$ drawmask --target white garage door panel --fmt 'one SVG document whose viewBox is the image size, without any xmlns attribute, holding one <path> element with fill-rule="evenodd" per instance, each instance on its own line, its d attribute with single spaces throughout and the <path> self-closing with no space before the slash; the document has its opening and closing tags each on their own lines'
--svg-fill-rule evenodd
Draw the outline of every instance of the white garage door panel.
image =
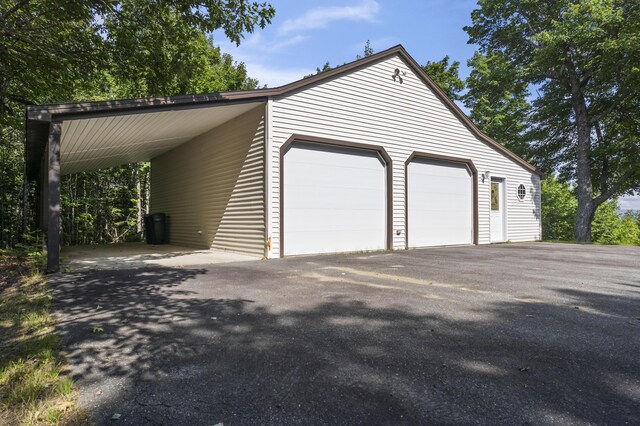
<svg viewBox="0 0 640 426">
<path fill-rule="evenodd" d="M 442 245 L 471 244 L 473 240 L 472 236 L 473 228 L 472 181 L 471 174 L 465 165 L 454 163 L 420 160 L 415 160 L 408 164 L 407 172 L 408 220 L 409 247 L 418 247 Z"/>
<path fill-rule="evenodd" d="M 295 143 L 284 156 L 284 255 L 385 249 L 386 244 L 386 175 L 385 166 L 377 153 L 303 143 Z"/>
</svg>

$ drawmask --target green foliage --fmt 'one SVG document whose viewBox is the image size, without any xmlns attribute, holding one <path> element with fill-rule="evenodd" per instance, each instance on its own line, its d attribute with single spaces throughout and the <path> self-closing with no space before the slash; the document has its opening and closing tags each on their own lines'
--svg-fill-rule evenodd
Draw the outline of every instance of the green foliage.
<svg viewBox="0 0 640 426">
<path fill-rule="evenodd" d="M 549 176 L 541 181 L 542 223 L 543 239 L 548 240 L 563 240 L 568 241 L 573 240 L 574 224 L 577 207 L 577 201 L 568 184 L 558 181 L 554 176 Z"/>
<path fill-rule="evenodd" d="M 439 61 L 428 61 L 422 68 L 428 76 L 432 78 L 451 100 L 461 100 L 460 92 L 464 89 L 465 85 L 464 81 L 459 78 L 459 61 L 454 61 L 449 65 L 450 57 L 446 56 Z"/>
<path fill-rule="evenodd" d="M 17 117 L 3 117 L 0 109 L 0 249 L 11 247 L 19 241 L 22 233 L 23 215 L 23 149 L 22 144 L 23 138 L 21 130 L 20 121 Z"/>
<path fill-rule="evenodd" d="M 374 51 L 372 47 L 371 48 L 370 40 L 367 40 L 364 47 L 364 51 L 362 56 L 357 54 L 356 59 L 362 59 L 363 57 L 367 57 L 373 55 L 374 53 Z"/>
<path fill-rule="evenodd" d="M 312 76 L 318 74 L 328 71 L 334 68 L 334 67 L 331 66 L 329 61 L 326 61 L 322 67 L 323 68 L 317 67 L 316 68 L 316 73 L 314 74 L 305 75 L 304 78 L 307 78 Z"/>
<path fill-rule="evenodd" d="M 528 131 L 527 123 L 531 110 L 531 106 L 527 100 L 529 93 L 526 83 L 522 82 L 509 60 L 500 52 L 491 52 L 484 55 L 477 51 L 467 65 L 472 68 L 470 75 L 466 80 L 467 92 L 462 98 L 466 107 L 471 110 L 470 119 L 488 135 L 498 141 L 517 154 L 525 158 L 530 158 L 530 149 L 531 135 Z"/>
<path fill-rule="evenodd" d="M 545 180 L 541 181 L 543 239 L 548 240 L 573 241 L 575 217 L 578 205 L 574 189 L 567 184 L 549 175 Z M 620 216 L 619 211 L 619 205 L 616 198 L 600 205 L 595 213 L 592 226 L 593 242 L 600 244 L 640 245 L 640 213 L 626 212 Z"/>
<path fill-rule="evenodd" d="M 640 228 L 638 224 L 638 215 L 627 211 L 621 218 L 618 213 L 619 206 L 617 200 L 611 200 L 600 205 L 596 211 L 593 222 L 592 228 L 593 240 L 595 243 L 606 244 L 640 245 Z"/>
<path fill-rule="evenodd" d="M 129 241 L 140 241 L 142 237 L 142 217 L 149 210 L 150 163 L 137 163 L 106 169 L 63 176 L 61 188 L 63 233 L 63 243 L 67 245 L 124 242 Z"/>
<path fill-rule="evenodd" d="M 536 87 L 536 97 L 531 104 L 532 110 L 525 124 L 535 137 L 531 146 L 537 163 L 546 171 L 559 170 L 561 179 L 575 182 L 579 203 L 576 218 L 576 238 L 589 241 L 589 221 L 598 205 L 611 198 L 640 188 L 640 167 L 636 164 L 640 154 L 640 98 L 638 94 L 640 78 L 640 4 L 635 0 L 561 0 L 548 2 L 513 0 L 480 0 L 478 9 L 472 11 L 472 25 L 465 28 L 470 37 L 470 42 L 479 45 L 483 56 L 501 55 L 514 73 L 506 87 L 514 100 L 518 100 L 523 88 L 530 85 Z M 500 116 L 504 111 L 504 104 L 495 110 L 483 109 L 477 114 L 483 117 Z M 498 67 L 490 81 L 498 82 L 506 68 Z M 471 96 L 481 101 L 486 91 L 482 88 Z"/>
<path fill-rule="evenodd" d="M 244 65 L 234 62 L 232 57 L 221 52 L 206 35 L 221 28 L 229 39 L 238 44 L 246 33 L 269 24 L 276 10 L 268 3 L 246 0 L 229 1 L 223 0 L 185 1 L 151 0 L 89 1 L 46 0 L 10 0 L 0 4 L 0 248 L 15 246 L 26 229 L 36 228 L 33 215 L 34 187 L 23 183 L 24 106 L 30 104 L 84 101 L 249 89 L 257 87 L 258 82 L 248 77 Z M 148 181 L 148 165 L 127 165 L 112 170 L 64 177 L 62 184 L 64 242 L 107 242 L 139 237 L 138 220 L 132 216 L 132 208 L 138 216 L 140 204 L 146 204 L 145 195 L 136 190 L 136 183 Z M 111 201 L 115 211 L 105 206 Z"/>
<path fill-rule="evenodd" d="M 23 246 L 12 250 L 0 250 L 0 416 L 2 424 L 70 424 L 74 422 L 80 423 L 87 418 L 83 412 L 76 408 L 72 380 L 64 375 L 64 360 L 59 351 L 60 341 L 53 330 L 54 318 L 50 311 L 50 306 L 52 299 L 46 280 L 37 271 L 33 271 L 30 258 L 38 251 L 32 247 Z"/>
</svg>

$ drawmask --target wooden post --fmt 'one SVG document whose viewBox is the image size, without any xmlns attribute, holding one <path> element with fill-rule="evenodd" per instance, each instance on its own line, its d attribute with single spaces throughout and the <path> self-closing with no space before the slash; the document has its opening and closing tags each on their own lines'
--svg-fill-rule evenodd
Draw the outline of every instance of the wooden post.
<svg viewBox="0 0 640 426">
<path fill-rule="evenodd" d="M 61 206 L 60 195 L 60 143 L 62 126 L 62 122 L 51 122 L 49 133 L 46 153 L 48 160 L 46 163 L 48 167 L 47 174 L 47 199 L 48 203 L 47 220 L 47 273 L 54 273 L 60 271 L 60 232 L 61 228 L 60 223 Z"/>
</svg>

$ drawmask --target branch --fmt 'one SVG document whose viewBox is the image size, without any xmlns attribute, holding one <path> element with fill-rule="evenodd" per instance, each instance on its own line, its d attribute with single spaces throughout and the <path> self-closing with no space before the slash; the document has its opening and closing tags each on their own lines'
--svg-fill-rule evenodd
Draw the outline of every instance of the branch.
<svg viewBox="0 0 640 426">
<path fill-rule="evenodd" d="M 593 71 L 588 71 L 580 78 L 580 82 L 579 83 L 581 88 L 585 87 L 591 79 L 593 73 L 591 72 Z"/>
<path fill-rule="evenodd" d="M 624 89 L 615 96 L 611 101 L 609 106 L 595 115 L 590 119 L 590 124 L 601 121 L 601 120 L 620 106 L 620 104 L 630 93 L 629 89 Z"/>
<path fill-rule="evenodd" d="M 610 186 L 608 190 L 602 193 L 593 200 L 596 207 L 603 203 L 613 196 L 613 195 L 619 191 L 621 186 L 623 185 L 625 181 L 632 177 L 638 171 L 634 169 L 630 169 L 619 178 L 615 183 Z"/>
<path fill-rule="evenodd" d="M 607 189 L 607 180 L 609 172 L 609 164 L 608 159 L 605 152 L 602 159 L 602 170 L 600 176 L 600 192 L 605 193 Z M 594 125 L 598 141 L 600 145 L 604 145 L 604 140 L 602 130 L 599 122 L 595 122 Z"/>
<path fill-rule="evenodd" d="M 1 20 L 5 22 L 7 18 L 18 10 L 22 7 L 26 5 L 31 0 L 21 0 L 15 5 L 2 15 Z"/>
</svg>

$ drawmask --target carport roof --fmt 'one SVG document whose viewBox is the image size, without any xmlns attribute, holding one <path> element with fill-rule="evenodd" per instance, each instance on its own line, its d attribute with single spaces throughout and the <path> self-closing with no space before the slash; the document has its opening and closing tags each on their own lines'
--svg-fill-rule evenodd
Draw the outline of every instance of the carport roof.
<svg viewBox="0 0 640 426">
<path fill-rule="evenodd" d="M 128 130 L 137 129 L 138 134 L 143 134 L 157 124 L 167 122 L 161 118 L 164 113 L 226 106 L 240 111 L 238 104 L 264 102 L 270 97 L 283 95 L 383 59 L 393 55 L 399 55 L 405 62 L 434 92 L 450 110 L 467 128 L 481 140 L 531 172 L 542 175 L 535 167 L 480 131 L 461 110 L 424 71 L 400 44 L 389 49 L 338 67 L 333 69 L 277 88 L 242 91 L 123 100 L 77 103 L 53 104 L 28 106 L 26 113 L 26 168 L 27 178 L 32 180 L 37 178 L 41 159 L 46 145 L 50 123 L 80 120 L 85 124 L 78 137 L 85 137 L 91 131 L 85 126 L 102 124 L 102 134 L 108 134 L 110 130 L 105 119 L 111 119 L 111 123 L 121 123 L 125 119 L 116 117 L 125 116 L 129 117 L 140 114 L 156 114 L 155 117 L 148 116 L 144 119 L 129 119 L 138 123 Z M 77 165 L 82 162 L 90 162 L 94 168 L 112 166 L 114 161 L 123 164 L 128 162 L 139 161 L 152 155 L 157 155 L 170 144 L 153 146 L 153 144 L 167 142 L 165 138 L 148 138 L 149 145 L 143 156 L 126 155 L 131 153 L 131 146 L 141 142 L 135 136 L 129 133 L 128 137 L 111 146 L 106 154 L 104 149 L 84 150 L 83 154 L 75 159 Z M 72 167 L 74 157 L 65 158 L 65 148 L 63 148 L 62 157 L 63 174 L 84 170 L 83 167 Z M 173 136 L 173 141 L 181 143 L 196 135 L 192 132 Z M 125 135 L 126 128 L 119 130 Z M 109 157 L 113 161 L 106 161 L 105 156 Z M 232 118 L 233 114 L 223 114 L 227 116 Z M 96 144 L 103 142 L 97 138 Z M 201 126 L 200 131 L 208 130 Z M 63 125 L 63 143 L 65 129 Z"/>
</svg>

